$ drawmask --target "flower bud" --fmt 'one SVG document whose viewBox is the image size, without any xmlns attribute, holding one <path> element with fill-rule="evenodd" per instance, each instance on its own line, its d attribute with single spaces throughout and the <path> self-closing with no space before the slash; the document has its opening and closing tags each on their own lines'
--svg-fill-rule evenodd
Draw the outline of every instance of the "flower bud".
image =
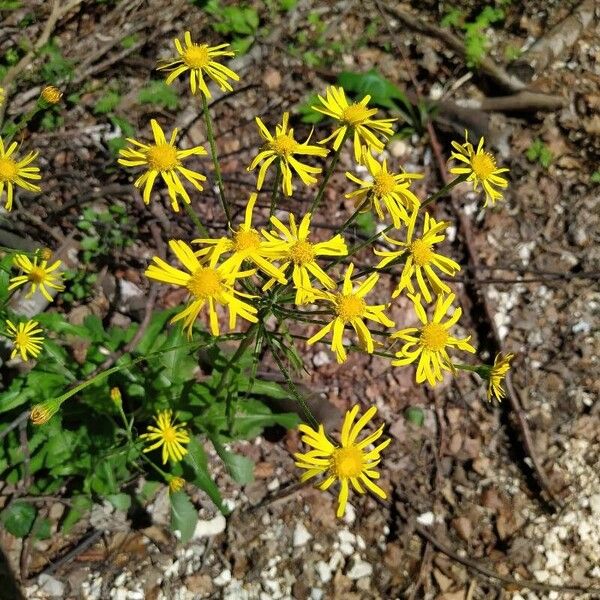
<svg viewBox="0 0 600 600">
<path fill-rule="evenodd" d="M 48 422 L 58 411 L 60 407 L 60 402 L 55 398 L 33 406 L 30 414 L 30 418 L 33 424 L 38 425 L 42 425 Z"/>
<path fill-rule="evenodd" d="M 168 485 L 170 493 L 175 493 L 181 490 L 184 486 L 186 482 L 185 479 L 178 477 L 174 476 L 169 479 Z"/>
<path fill-rule="evenodd" d="M 41 98 L 49 104 L 54 105 L 59 103 L 63 95 L 62 91 L 56 87 L 52 85 L 48 85 L 43 88 L 41 94 Z"/>
<path fill-rule="evenodd" d="M 118 387 L 113 387 L 110 391 L 110 397 L 113 402 L 117 407 L 118 408 L 122 406 L 122 398 L 120 390 Z"/>
</svg>

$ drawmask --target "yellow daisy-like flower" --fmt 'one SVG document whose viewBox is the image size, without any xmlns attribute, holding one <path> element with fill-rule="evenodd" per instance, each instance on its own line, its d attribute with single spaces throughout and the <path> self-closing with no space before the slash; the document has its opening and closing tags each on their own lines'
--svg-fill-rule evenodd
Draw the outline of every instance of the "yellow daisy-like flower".
<svg viewBox="0 0 600 600">
<path fill-rule="evenodd" d="M 19 353 L 23 362 L 27 361 L 29 357 L 28 354 L 35 359 L 41 351 L 44 337 L 36 334 L 40 334 L 44 331 L 38 327 L 39 323 L 36 321 L 30 320 L 26 322 L 19 323 L 17 326 L 7 319 L 6 324 L 8 330 L 6 335 L 13 339 L 13 348 L 10 357 L 13 358 Z"/>
<path fill-rule="evenodd" d="M 59 259 L 48 267 L 47 260 L 42 260 L 38 266 L 38 257 L 34 257 L 33 261 L 26 255 L 19 254 L 14 256 L 12 264 L 22 270 L 25 274 L 13 277 L 9 280 L 10 284 L 8 289 L 11 290 L 30 282 L 31 286 L 29 293 L 25 297 L 31 297 L 39 287 L 40 293 L 51 303 L 53 299 L 47 288 L 51 288 L 61 291 L 65 289 L 65 286 L 59 283 L 62 277 L 62 273 L 53 273 L 62 265 Z"/>
<path fill-rule="evenodd" d="M 307 470 L 299 479 L 304 482 L 316 476 L 325 474 L 326 478 L 316 486 L 325 491 L 336 481 L 340 481 L 340 490 L 338 500 L 337 517 L 341 518 L 345 512 L 351 483 L 354 490 L 360 494 L 364 494 L 368 491 L 383 499 L 387 498 L 386 492 L 373 481 L 379 479 L 380 475 L 376 468 L 381 460 L 380 453 L 392 442 L 389 438 L 371 449 L 369 448 L 379 439 L 383 432 L 383 424 L 374 432 L 361 440 L 357 441 L 358 436 L 377 411 L 376 407 L 369 408 L 361 418 L 355 423 L 360 407 L 356 405 L 346 413 L 341 430 L 341 447 L 334 444 L 327 438 L 322 424 L 317 431 L 303 423 L 298 429 L 304 434 L 301 440 L 313 449 L 306 453 L 295 453 L 296 466 Z"/>
<path fill-rule="evenodd" d="M 33 151 L 29 153 L 22 159 L 18 160 L 14 157 L 14 153 L 18 146 L 17 142 L 12 142 L 6 150 L 3 140 L 0 137 L 0 199 L 6 186 L 7 198 L 5 208 L 9 212 L 12 208 L 14 193 L 14 185 L 31 192 L 40 192 L 41 188 L 37 185 L 26 180 L 41 181 L 40 170 L 37 166 L 29 166 L 38 156 L 38 151 Z"/>
<path fill-rule="evenodd" d="M 489 369 L 487 377 L 488 378 L 487 399 L 491 402 L 494 396 L 500 402 L 505 396 L 505 392 L 502 386 L 502 384 L 507 374 L 511 367 L 510 363 L 514 357 L 514 354 L 510 353 L 504 354 L 498 353 L 495 358 L 494 365 Z"/>
<path fill-rule="evenodd" d="M 337 151 L 349 130 L 353 136 L 355 161 L 360 162 L 363 144 L 369 149 L 379 153 L 384 149 L 384 143 L 376 135 L 382 136 L 385 141 L 393 134 L 392 123 L 398 119 L 371 119 L 379 110 L 367 107 L 371 97 L 367 95 L 358 103 L 348 104 L 343 88 L 331 86 L 326 89 L 326 97 L 318 96 L 322 105 L 310 107 L 314 110 L 331 117 L 339 122 L 340 126 L 328 137 L 319 143 L 324 144 L 334 138 L 333 149 Z"/>
<path fill-rule="evenodd" d="M 315 262 L 318 256 L 346 256 L 348 251 L 346 245 L 340 233 L 326 242 L 313 243 L 308 240 L 310 231 L 311 213 L 307 213 L 302 219 L 298 227 L 295 218 L 290 212 L 289 217 L 289 228 L 284 225 L 277 217 L 271 217 L 271 222 L 278 231 L 269 232 L 262 231 L 268 242 L 266 249 L 272 257 L 284 261 L 280 268 L 284 274 L 288 268 L 293 265 L 292 280 L 296 290 L 295 303 L 299 305 L 314 301 L 313 287 L 310 280 L 312 275 L 325 287 L 331 290 L 335 288 L 335 281 Z M 274 278 L 264 285 L 263 290 L 269 289 L 276 282 Z"/>
<path fill-rule="evenodd" d="M 184 36 L 185 47 L 178 38 L 173 40 L 174 46 L 180 57 L 172 60 L 164 61 L 158 66 L 158 70 L 170 72 L 166 79 L 166 83 L 170 85 L 174 80 L 186 71 L 190 71 L 190 86 L 192 94 L 201 93 L 208 99 L 211 95 L 204 78 L 204 74 L 215 82 L 223 92 L 234 90 L 228 80 L 239 81 L 239 76 L 234 72 L 214 59 L 225 57 L 233 57 L 235 53 L 231 50 L 226 50 L 230 44 L 221 44 L 217 46 L 210 46 L 206 44 L 196 44 L 192 42 L 190 31 L 185 31 Z"/>
<path fill-rule="evenodd" d="M 204 147 L 198 146 L 185 150 L 179 150 L 174 144 L 178 132 L 175 128 L 168 142 L 166 139 L 164 133 L 157 121 L 152 118 L 151 125 L 154 137 L 154 144 L 144 144 L 132 138 L 126 140 L 138 148 L 123 148 L 119 153 L 122 158 L 118 159 L 118 163 L 127 167 L 136 167 L 143 166 L 147 169 L 134 183 L 135 187 L 140 188 L 144 187 L 143 198 L 145 204 L 149 204 L 151 194 L 156 178 L 160 175 L 167 187 L 172 206 L 175 212 L 179 212 L 178 195 L 188 204 L 192 203 L 188 194 L 184 187 L 180 175 L 181 175 L 199 191 L 204 190 L 200 182 L 207 180 L 204 175 L 183 167 L 182 160 L 194 155 L 206 155 L 207 153 Z"/>
<path fill-rule="evenodd" d="M 388 251 L 382 251 L 374 250 L 375 255 L 384 257 L 376 267 L 380 269 L 386 267 L 389 263 L 398 259 L 407 253 L 399 283 L 392 295 L 394 299 L 406 288 L 411 294 L 415 292 L 412 279 L 415 278 L 422 294 L 427 302 L 433 301 L 427 282 L 436 295 L 452 292 L 450 287 L 442 281 L 434 270 L 435 268 L 449 276 L 454 276 L 461 268 L 459 264 L 453 260 L 435 252 L 432 247 L 445 239 L 444 231 L 449 224 L 442 221 L 438 222 L 426 212 L 424 217 L 423 234 L 421 238 L 413 238 L 417 214 L 416 209 L 408 226 L 406 242 L 396 240 L 384 234 L 384 239 L 389 243 L 401 248 L 400 250 Z"/>
<path fill-rule="evenodd" d="M 189 246 L 183 241 L 171 240 L 168 246 L 188 272 L 183 271 L 170 265 L 157 256 L 153 258 L 154 263 L 147 268 L 145 275 L 150 279 L 188 289 L 190 301 L 184 309 L 172 318 L 172 323 L 182 320 L 184 327 L 191 337 L 193 324 L 204 306 L 208 305 L 210 327 L 213 335 L 219 335 L 219 326 L 216 305 L 219 304 L 227 307 L 229 311 L 229 327 L 234 330 L 238 315 L 249 322 L 257 322 L 256 308 L 241 300 L 237 296 L 248 298 L 253 297 L 234 290 L 235 280 L 253 275 L 255 270 L 233 272 L 222 265 L 216 266 L 221 254 L 218 250 L 214 252 L 202 262 Z"/>
<path fill-rule="evenodd" d="M 257 181 L 257 189 L 261 190 L 267 169 L 274 161 L 278 160 L 282 175 L 282 189 L 285 195 L 292 196 L 292 171 L 296 172 L 305 185 L 312 185 L 318 180 L 313 176 L 321 172 L 321 168 L 307 165 L 297 160 L 293 155 L 307 155 L 323 157 L 327 155 L 329 151 L 318 146 L 309 144 L 310 137 L 303 143 L 297 142 L 293 135 L 293 129 L 288 127 L 289 115 L 286 111 L 283 116 L 282 123 L 276 126 L 275 136 L 272 136 L 260 118 L 255 118 L 261 137 L 267 142 L 246 170 L 250 171 L 255 169 L 262 160 L 263 162 L 259 170 Z"/>
<path fill-rule="evenodd" d="M 401 330 L 393 334 L 391 339 L 402 339 L 405 343 L 400 351 L 396 353 L 397 359 L 391 362 L 395 366 L 405 366 L 418 360 L 416 371 L 416 382 L 421 383 L 426 381 L 432 386 L 443 379 L 442 370 L 452 371 L 453 367 L 446 349 L 454 347 L 464 351 L 474 353 L 475 349 L 469 342 L 471 336 L 461 339 L 450 336 L 449 330 L 459 319 L 462 313 L 462 308 L 456 308 L 450 318 L 445 323 L 441 322 L 455 298 L 454 294 L 438 296 L 432 319 L 430 321 L 421 303 L 419 294 L 415 295 L 409 294 L 409 298 L 413 301 L 415 311 L 422 324 L 421 328 L 412 327 Z"/>
<path fill-rule="evenodd" d="M 310 346 L 323 338 L 326 334 L 332 331 L 332 341 L 331 348 L 336 354 L 337 363 L 343 363 L 347 357 L 343 342 L 344 327 L 348 324 L 355 330 L 361 347 L 370 354 L 374 351 L 374 342 L 371 334 L 363 319 L 368 319 L 388 327 L 393 327 L 394 323 L 384 313 L 387 305 L 367 305 L 364 298 L 373 288 L 379 279 L 379 275 L 375 273 L 370 275 L 366 280 L 355 289 L 352 283 L 351 278 L 355 264 L 351 263 L 346 271 L 341 292 L 335 294 L 328 291 L 312 290 L 317 299 L 326 301 L 333 305 L 335 312 L 335 318 L 307 341 Z"/>
<path fill-rule="evenodd" d="M 366 181 L 357 177 L 350 172 L 346 172 L 346 177 L 361 186 L 358 190 L 345 194 L 345 198 L 354 198 L 354 205 L 356 209 L 365 203 L 360 212 L 367 212 L 374 208 L 379 219 L 383 220 L 384 216 L 382 208 L 382 203 L 386 207 L 395 228 L 400 228 L 402 223 L 408 224 L 410 219 L 407 209 L 418 210 L 421 201 L 409 190 L 410 180 L 423 178 L 423 174 L 411 173 L 393 173 L 388 171 L 386 159 L 381 163 L 376 160 L 368 149 L 363 148 L 363 162 L 372 177 L 372 181 Z"/>
<path fill-rule="evenodd" d="M 162 461 L 165 465 L 170 458 L 173 462 L 180 462 L 188 451 L 183 445 L 189 443 L 190 439 L 189 433 L 185 429 L 185 423 L 175 425 L 172 416 L 172 411 L 168 409 L 158 413 L 154 418 L 157 426 L 149 425 L 146 433 L 140 435 L 140 438 L 154 443 L 143 450 L 144 454 L 162 446 Z"/>
<path fill-rule="evenodd" d="M 486 197 L 484 205 L 486 207 L 489 201 L 493 204 L 498 200 L 503 198 L 503 194 L 494 187 L 503 188 L 508 188 L 508 180 L 499 175 L 508 172 L 509 168 L 497 168 L 495 157 L 483 149 L 484 141 L 483 136 L 480 140 L 476 151 L 468 139 L 468 132 L 465 131 L 465 142 L 463 145 L 453 140 L 452 145 L 456 152 L 452 152 L 450 158 L 467 164 L 469 166 L 451 168 L 450 173 L 458 175 L 468 174 L 467 181 L 472 182 L 474 191 L 478 191 L 479 185 L 482 186 Z"/>
<path fill-rule="evenodd" d="M 184 478 L 173 476 L 169 479 L 168 484 L 170 493 L 175 493 L 182 490 L 186 482 Z"/>
<path fill-rule="evenodd" d="M 282 271 L 272 264 L 273 258 L 267 248 L 266 242 L 252 225 L 253 211 L 258 196 L 254 192 L 250 197 L 246 208 L 244 221 L 232 235 L 231 238 L 204 238 L 193 240 L 193 243 L 203 244 L 210 247 L 199 250 L 198 254 L 210 254 L 214 250 L 220 254 L 224 252 L 231 252 L 232 254 L 223 264 L 223 269 L 235 272 L 239 270 L 244 261 L 249 261 L 268 275 L 283 284 L 288 283 Z"/>
</svg>

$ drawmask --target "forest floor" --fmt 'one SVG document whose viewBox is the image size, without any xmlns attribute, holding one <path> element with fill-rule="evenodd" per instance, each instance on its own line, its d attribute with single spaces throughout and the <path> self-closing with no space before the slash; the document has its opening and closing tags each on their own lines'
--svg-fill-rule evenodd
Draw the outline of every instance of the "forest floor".
<svg viewBox="0 0 600 600">
<path fill-rule="evenodd" d="M 290 454 L 300 448 L 297 433 L 273 433 L 235 448 L 256 462 L 254 483 L 238 486 L 215 460 L 214 474 L 233 513 L 224 519 L 201 491 L 193 496 L 202 517 L 193 541 L 182 547 L 169 531 L 167 489 L 158 492 L 141 520 L 100 505 L 68 535 L 30 543 L 23 573 L 23 542 L 0 530 L 0 544 L 27 598 L 165 599 L 353 599 L 434 598 L 438 600 L 600 598 L 600 571 L 600 381 L 598 377 L 600 293 L 600 187 L 592 176 L 600 163 L 600 27 L 597 19 L 531 80 L 530 89 L 560 98 L 562 105 L 546 111 L 523 105 L 514 110 L 483 110 L 486 101 L 508 93 L 483 69 L 473 69 L 438 36 L 418 33 L 387 10 L 391 5 L 425 22 L 439 24 L 438 3 L 315 2 L 301 0 L 284 12 L 278 2 L 255 3 L 261 22 L 249 51 L 232 63 L 241 78 L 235 93 L 214 102 L 213 109 L 226 186 L 239 218 L 256 178 L 245 170 L 260 143 L 253 117 L 260 116 L 271 129 L 286 109 L 293 113 L 345 71 L 364 72 L 372 68 L 411 94 L 440 104 L 430 128 L 389 143 L 390 165 L 425 174 L 416 187 L 422 197 L 442 187 L 437 142 L 445 162 L 452 139 L 462 140 L 465 128 L 484 136 L 511 175 L 504 201 L 482 210 L 481 198 L 464 184 L 451 199 L 435 203 L 434 216 L 453 222 L 444 250 L 465 267 L 456 279 L 465 331 L 475 331 L 481 359 L 490 361 L 498 347 L 515 354 L 512 382 L 530 438 L 527 445 L 513 403 L 487 404 L 481 381 L 465 374 L 446 379 L 432 392 L 414 383 L 413 369 L 393 369 L 384 358 L 353 353 L 341 369 L 326 346 L 296 345 L 309 370 L 301 380 L 319 420 L 334 425 L 353 404 L 376 404 L 393 440 L 382 465 L 382 486 L 392 492 L 386 502 L 355 496 L 342 523 L 335 519 L 335 496 L 295 484 L 299 475 Z M 135 232 L 134 244 L 110 259 L 84 299 L 67 308 L 77 318 L 90 313 L 122 323 L 140 317 L 149 285 L 141 274 L 148 261 L 167 240 L 195 238 L 185 213 L 175 216 L 157 200 L 145 207 L 111 150 L 111 140 L 120 135 L 113 117 L 126 118 L 141 133 L 152 116 L 181 128 L 187 145 L 207 144 L 198 108 L 185 92 L 174 105 L 139 102 L 139 92 L 160 75 L 153 71 L 157 59 L 168 54 L 174 37 L 189 29 L 197 39 L 221 41 L 204 9 L 187 0 L 80 2 L 56 24 L 53 36 L 62 56 L 75 65 L 69 92 L 83 86 L 79 99 L 61 108 L 59 124 L 31 132 L 30 142 L 39 148 L 42 164 L 53 176 L 40 200 L 5 216 L 14 234 L 60 248 L 77 239 L 76 224 L 84 206 L 100 212 L 116 201 L 124 204 Z M 529 1 L 505 5 L 505 20 L 486 29 L 489 59 L 506 66 L 511 52 L 541 37 L 573 10 L 577 3 Z M 353 168 L 350 153 L 344 153 L 314 226 L 319 236 L 346 219 L 352 208 L 344 172 Z M 225 223 L 209 184 L 193 202 L 213 232 Z M 0 46 L 3 53 L 23 34 L 16 26 L 28 9 L 6 12 Z M 279 210 L 301 212 L 313 196 L 305 188 L 279 204 Z M 10 116 L 25 112 L 35 98 L 24 85 L 7 107 Z M 471 0 L 456 3 L 464 19 L 474 19 L 483 8 Z M 165 287 L 160 290 L 158 306 L 177 306 L 183 298 Z M 390 315 L 398 326 L 410 326 L 403 301 L 394 304 Z M 115 312 L 111 293 L 125 282 L 129 295 Z M 378 289 L 381 299 L 390 294 L 397 280 L 385 275 Z M 41 18 L 28 25 L 27 36 L 37 40 L 46 22 Z M 118 102 L 105 112 L 100 102 L 109 89 L 118 93 Z M 424 418 L 420 426 L 405 417 L 407 407 L 420 407 Z M 58 523 L 65 507 L 59 501 L 48 505 L 48 515 Z M 266 225 L 269 197 L 267 188 L 257 212 Z M 311 125 L 295 122 L 298 139 L 310 134 Z M 312 336 L 316 326 L 297 324 L 297 334 Z M 278 368 L 266 357 L 259 370 L 274 374 Z M 325 122 L 316 125 L 317 140 L 330 130 Z M 357 261 L 364 264 L 373 259 L 365 252 Z"/>
</svg>

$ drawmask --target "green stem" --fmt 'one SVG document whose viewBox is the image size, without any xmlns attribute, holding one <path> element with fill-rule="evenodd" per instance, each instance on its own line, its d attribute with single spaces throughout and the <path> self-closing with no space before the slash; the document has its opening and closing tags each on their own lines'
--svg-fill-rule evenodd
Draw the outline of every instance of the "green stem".
<svg viewBox="0 0 600 600">
<path fill-rule="evenodd" d="M 338 230 L 336 231 L 334 235 L 341 234 L 345 232 L 346 230 L 354 221 L 367 205 L 371 203 L 372 197 L 372 192 L 369 192 L 364 200 L 359 205 L 352 214 Z"/>
<path fill-rule="evenodd" d="M 453 189 L 457 185 L 463 182 L 467 179 L 468 175 L 466 174 L 462 174 L 455 179 L 450 182 L 443 187 L 437 192 L 428 198 L 421 204 L 420 208 L 422 209 L 436 200 L 441 197 L 447 195 L 449 191 Z"/>
<path fill-rule="evenodd" d="M 322 181 L 316 196 L 310 208 L 310 213 L 314 215 L 322 199 L 327 184 L 339 160 L 342 148 L 351 130 L 348 128 L 338 148 L 333 155 L 332 160 L 328 168 Z"/>
<path fill-rule="evenodd" d="M 204 94 L 200 94 L 202 98 L 202 105 L 210 148 L 211 154 L 220 195 L 221 203 L 226 216 L 228 226 L 230 225 L 231 219 L 230 211 L 225 197 L 223 181 L 220 168 L 212 125 L 212 121 L 210 115 L 207 100 Z"/>
<path fill-rule="evenodd" d="M 189 217 L 191 218 L 199 232 L 200 235 L 207 238 L 209 237 L 208 231 L 201 221 L 200 219 L 190 205 L 185 202 L 184 201 L 183 205 Z"/>
<path fill-rule="evenodd" d="M 278 160 L 277 167 L 276 176 L 274 186 L 271 197 L 271 201 L 270 208 L 269 219 L 273 216 L 276 208 L 279 191 L 280 183 L 281 185 L 282 171 L 281 166 Z"/>
</svg>

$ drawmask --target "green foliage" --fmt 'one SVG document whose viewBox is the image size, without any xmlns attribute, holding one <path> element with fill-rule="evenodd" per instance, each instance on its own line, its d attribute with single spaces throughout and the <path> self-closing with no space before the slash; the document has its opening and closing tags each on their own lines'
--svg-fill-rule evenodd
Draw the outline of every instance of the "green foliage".
<svg viewBox="0 0 600 600">
<path fill-rule="evenodd" d="M 368 237 L 372 236 L 376 230 L 376 221 L 373 212 L 369 211 L 361 213 L 356 217 L 355 222 L 362 234 Z"/>
<path fill-rule="evenodd" d="M 121 40 L 121 45 L 124 49 L 128 49 L 133 47 L 139 40 L 138 36 L 136 34 L 132 34 L 125 37 Z"/>
<path fill-rule="evenodd" d="M 511 62 L 515 60 L 520 57 L 522 52 L 519 46 L 509 44 L 505 47 L 504 54 L 506 61 Z"/>
<path fill-rule="evenodd" d="M 175 531 L 179 531 L 181 543 L 185 543 L 190 540 L 194 532 L 198 519 L 198 513 L 185 492 L 180 491 L 175 493 L 170 494 L 171 510 L 171 528 Z"/>
<path fill-rule="evenodd" d="M 297 111 L 301 118 L 302 123 L 315 124 L 321 122 L 325 118 L 323 114 L 312 109 L 311 107 L 319 104 L 318 94 L 314 93 L 309 96 L 306 101 L 297 107 Z"/>
<path fill-rule="evenodd" d="M 54 40 L 49 40 L 40 50 L 40 55 L 46 59 L 40 70 L 40 79 L 46 83 L 57 84 L 71 79 L 74 72 L 74 66 L 72 62 L 64 58 L 59 47 Z"/>
<path fill-rule="evenodd" d="M 538 162 L 543 168 L 547 169 L 553 161 L 553 155 L 549 148 L 538 138 L 530 145 L 526 152 L 526 158 L 531 162 Z"/>
<path fill-rule="evenodd" d="M 118 92 L 113 90 L 109 90 L 100 97 L 96 102 L 94 108 L 94 113 L 99 114 L 106 114 L 111 112 L 115 110 L 118 106 L 121 100 L 121 96 Z"/>
<path fill-rule="evenodd" d="M 600 183 L 600 170 L 596 170 L 590 177 L 590 182 L 593 183 Z"/>
<path fill-rule="evenodd" d="M 174 89 L 168 85 L 162 79 L 153 81 L 140 90 L 138 98 L 141 104 L 152 104 L 160 106 L 170 110 L 174 110 L 179 106 L 178 96 Z"/>
<path fill-rule="evenodd" d="M 252 7 L 248 5 L 238 4 L 226 5 L 222 4 L 220 0 L 209 0 L 204 6 L 204 10 L 212 17 L 211 22 L 213 29 L 220 34 L 231 41 L 231 46 L 236 53 L 241 55 L 248 51 L 257 33 L 260 22 L 258 12 Z"/>
<path fill-rule="evenodd" d="M 37 514 L 35 507 L 29 503 L 21 501 L 16 501 L 3 510 L 0 517 L 5 528 L 13 535 L 20 538 L 25 537 L 31 530 Z"/>
<path fill-rule="evenodd" d="M 406 420 L 418 427 L 422 427 L 424 420 L 424 413 L 421 407 L 414 406 L 410 406 L 405 411 L 405 416 Z"/>
<path fill-rule="evenodd" d="M 3 10 L 15 10 L 21 8 L 22 4 L 22 0 L 1 0 L 0 3 L 0 11 Z"/>
</svg>

